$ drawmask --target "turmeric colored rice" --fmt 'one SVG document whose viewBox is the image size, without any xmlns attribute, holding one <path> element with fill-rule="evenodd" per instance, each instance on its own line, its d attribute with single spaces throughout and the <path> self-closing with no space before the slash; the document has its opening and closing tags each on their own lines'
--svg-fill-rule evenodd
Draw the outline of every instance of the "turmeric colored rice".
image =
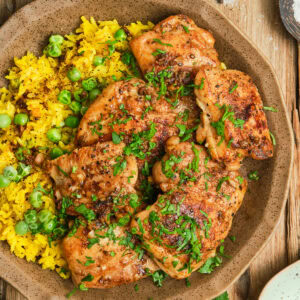
<svg viewBox="0 0 300 300">
<path fill-rule="evenodd" d="M 70 108 L 56 100 L 59 92 L 65 89 L 73 92 L 79 88 L 79 83 L 73 83 L 66 77 L 67 71 L 74 66 L 81 72 L 81 79 L 92 77 L 97 78 L 99 83 L 105 85 L 122 77 L 124 72 L 131 74 L 131 70 L 121 61 L 121 54 L 129 48 L 128 40 L 122 41 L 115 44 L 115 50 L 104 64 L 94 67 L 93 62 L 94 56 L 107 56 L 108 48 L 106 41 L 112 40 L 116 31 L 121 28 L 116 20 L 97 22 L 92 18 L 88 20 L 82 16 L 82 22 L 79 28 L 73 33 L 64 36 L 64 41 L 62 45 L 63 56 L 58 59 L 44 55 L 37 57 L 29 52 L 21 58 L 15 58 L 15 66 L 10 69 L 6 77 L 9 81 L 9 86 L 0 88 L 0 114 L 6 113 L 13 119 L 14 115 L 20 112 L 20 101 L 26 106 L 30 119 L 23 131 L 13 124 L 4 129 L 0 129 L 0 174 L 7 165 L 17 166 L 18 162 L 16 155 L 16 149 L 20 148 L 27 149 L 38 149 L 47 153 L 47 149 L 58 146 L 47 139 L 46 132 L 53 127 L 61 127 L 67 116 L 72 115 Z M 68 278 L 68 273 L 64 271 L 66 266 L 66 262 L 63 257 L 59 240 L 52 243 L 50 248 L 46 235 L 39 233 L 35 235 L 28 233 L 22 236 L 15 233 L 15 224 L 23 219 L 24 214 L 28 209 L 32 208 L 28 198 L 33 189 L 39 184 L 46 189 L 52 189 L 52 183 L 48 175 L 41 168 L 33 166 L 29 175 L 19 182 L 12 182 L 8 187 L 0 189 L 0 240 L 5 241 L 9 244 L 11 252 L 20 258 L 24 258 L 28 261 L 37 262 L 45 269 L 55 270 L 64 278 Z M 77 129 L 63 127 L 62 132 L 62 138 L 57 145 L 65 151 L 72 151 L 74 147 L 74 137 Z M 145 25 L 139 22 L 125 26 L 133 37 L 139 35 L 153 27 L 151 22 Z M 54 200 L 48 195 L 42 197 L 43 207 L 55 214 L 55 207 Z"/>
</svg>

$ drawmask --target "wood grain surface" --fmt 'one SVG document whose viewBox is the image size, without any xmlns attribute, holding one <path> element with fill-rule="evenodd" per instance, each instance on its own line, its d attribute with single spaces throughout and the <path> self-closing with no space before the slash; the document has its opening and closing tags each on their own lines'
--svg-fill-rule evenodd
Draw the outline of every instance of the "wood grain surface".
<svg viewBox="0 0 300 300">
<path fill-rule="evenodd" d="M 300 52 L 296 41 L 287 33 L 282 24 L 279 13 L 278 1 L 270 0 L 235 0 L 231 1 L 213 0 L 207 0 L 220 9 L 262 50 L 273 66 L 280 82 L 281 86 L 294 130 L 296 143 L 295 148 L 295 160 L 288 201 L 286 210 L 276 231 L 267 245 L 239 280 L 228 289 L 230 300 L 234 300 L 257 299 L 263 287 L 271 277 L 286 266 L 300 258 L 300 206 L 299 202 L 300 196 L 300 136 L 299 113 L 299 72 L 297 59 L 300 57 Z M 15 11 L 33 0 L 0 0 L 0 26 Z M 3 280 L 0 279 L 0 298 L 10 300 L 24 300 L 25 297 Z"/>
</svg>

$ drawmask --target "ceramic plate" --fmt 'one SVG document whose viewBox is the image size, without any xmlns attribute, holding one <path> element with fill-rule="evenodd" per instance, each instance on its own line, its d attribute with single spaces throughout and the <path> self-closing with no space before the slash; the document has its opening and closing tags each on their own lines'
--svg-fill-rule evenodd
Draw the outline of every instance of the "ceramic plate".
<svg viewBox="0 0 300 300">
<path fill-rule="evenodd" d="M 272 278 L 267 284 L 260 295 L 259 300 L 300 300 L 300 259 L 298 261 L 287 267 Z"/>
<path fill-rule="evenodd" d="M 242 206 L 234 220 L 231 233 L 237 237 L 236 243 L 225 241 L 225 250 L 233 257 L 227 260 L 211 275 L 202 275 L 196 272 L 191 277 L 191 287 L 187 288 L 184 281 L 167 280 L 162 288 L 155 287 L 149 279 L 140 280 L 138 293 L 133 290 L 134 283 L 107 290 L 93 290 L 75 295 L 73 299 L 146 299 L 151 297 L 155 299 L 210 299 L 222 292 L 244 272 L 252 260 L 267 242 L 279 221 L 287 196 L 293 153 L 293 142 L 292 131 L 278 82 L 270 65 L 258 49 L 219 11 L 204 0 L 124 0 L 120 1 L 106 0 L 41 0 L 33 2 L 13 15 L 0 30 L 0 86 L 5 84 L 4 74 L 12 64 L 13 56 L 21 56 L 28 50 L 40 55 L 50 34 L 55 33 L 65 34 L 70 32 L 78 26 L 81 16 L 92 17 L 101 20 L 117 19 L 122 25 L 136 20 L 157 22 L 168 16 L 180 13 L 188 15 L 200 26 L 211 31 L 216 39 L 216 47 L 222 60 L 228 67 L 238 69 L 250 74 L 258 87 L 265 105 L 278 108 L 278 113 L 267 112 L 269 128 L 276 137 L 277 143 L 273 159 L 262 161 L 245 160 L 242 170 L 243 175 L 250 171 L 258 170 L 261 179 L 256 183 L 251 182 Z M 38 265 L 17 258 L 11 254 L 6 243 L 0 243 L 0 274 L 30 299 L 51 299 L 55 296 L 62 297 L 73 288 L 70 280 L 62 280 L 55 272 L 42 270 Z"/>
</svg>

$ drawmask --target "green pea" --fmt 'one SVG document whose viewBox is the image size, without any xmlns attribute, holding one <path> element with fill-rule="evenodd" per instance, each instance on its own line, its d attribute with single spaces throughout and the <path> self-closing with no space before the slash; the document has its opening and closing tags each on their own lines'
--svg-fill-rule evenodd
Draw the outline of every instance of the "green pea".
<svg viewBox="0 0 300 300">
<path fill-rule="evenodd" d="M 49 42 L 55 44 L 61 45 L 62 44 L 64 40 L 63 36 L 59 35 L 51 35 L 49 39 Z"/>
<path fill-rule="evenodd" d="M 82 81 L 82 86 L 84 90 L 89 91 L 90 91 L 96 88 L 98 84 L 96 78 L 91 78 L 93 77 L 86 79 Z"/>
<path fill-rule="evenodd" d="M 61 56 L 62 52 L 61 51 L 60 45 L 52 43 L 51 43 L 47 46 L 46 51 L 46 53 L 48 56 L 56 58 L 57 57 Z"/>
<path fill-rule="evenodd" d="M 56 128 L 51 128 L 53 129 L 48 130 L 47 134 L 47 138 L 52 142 L 56 143 L 60 141 L 61 139 L 61 134 L 60 130 Z"/>
<path fill-rule="evenodd" d="M 74 92 L 74 97 L 76 101 L 81 102 L 85 102 L 83 101 L 87 100 L 88 96 L 88 93 L 81 88 L 81 89 L 78 90 Z"/>
<path fill-rule="evenodd" d="M 18 174 L 17 170 L 12 166 L 8 166 L 4 168 L 3 172 L 3 176 L 10 180 L 10 181 L 14 181 L 16 178 Z"/>
<path fill-rule="evenodd" d="M 93 65 L 96 66 L 103 65 L 105 60 L 105 57 L 95 56 L 93 60 Z"/>
<path fill-rule="evenodd" d="M 72 69 L 68 71 L 67 76 L 72 82 L 76 82 L 76 81 L 80 80 L 81 76 L 81 72 L 76 68 L 75 67 L 73 68 Z"/>
<path fill-rule="evenodd" d="M 62 104 L 69 105 L 71 102 L 71 92 L 67 90 L 63 90 L 59 93 L 58 97 L 58 101 L 62 103 Z"/>
<path fill-rule="evenodd" d="M 68 116 L 65 120 L 65 125 L 68 127 L 73 128 L 77 128 L 79 124 L 79 118 L 75 116 Z"/>
<path fill-rule="evenodd" d="M 71 109 L 72 110 L 76 113 L 79 113 L 81 109 L 81 104 L 78 102 L 74 101 L 73 100 L 69 106 Z"/>
<path fill-rule="evenodd" d="M 16 234 L 21 235 L 25 235 L 28 231 L 28 226 L 25 221 L 19 221 L 15 226 L 15 230 Z"/>
<path fill-rule="evenodd" d="M 0 128 L 7 128 L 11 123 L 11 117 L 10 119 L 9 115 L 5 114 L 0 114 Z"/>
<path fill-rule="evenodd" d="M 41 207 L 43 202 L 41 198 L 42 197 L 42 193 L 38 191 L 34 191 L 36 192 L 32 192 L 29 197 L 29 201 L 31 205 L 35 208 L 39 208 Z"/>
<path fill-rule="evenodd" d="M 56 226 L 56 221 L 53 219 L 45 223 L 43 223 L 43 229 L 45 233 L 51 233 Z"/>
<path fill-rule="evenodd" d="M 114 35 L 114 38 L 119 41 L 121 41 L 126 40 L 127 36 L 124 30 L 125 29 L 120 29 L 116 31 Z"/>
<path fill-rule="evenodd" d="M 93 99 L 94 101 L 97 97 L 101 92 L 101 90 L 97 88 L 94 89 L 89 92 L 89 100 L 93 101 Z"/>
<path fill-rule="evenodd" d="M 16 114 L 14 118 L 14 122 L 16 125 L 20 125 L 22 126 L 26 125 L 26 124 L 29 120 L 29 118 L 27 114 L 23 113 L 19 113 L 17 114 Z"/>
<path fill-rule="evenodd" d="M 52 217 L 52 213 L 48 210 L 44 209 L 45 210 L 41 210 L 38 214 L 38 218 L 41 223 L 46 223 L 50 221 Z"/>
<path fill-rule="evenodd" d="M 57 158 L 62 155 L 64 154 L 63 150 L 59 149 L 61 148 L 55 147 L 51 149 L 50 154 L 51 159 L 53 159 Z"/>
<path fill-rule="evenodd" d="M 27 224 L 32 224 L 37 222 L 37 214 L 36 210 L 29 209 L 31 210 L 27 210 L 27 211 L 24 215 L 24 219 Z"/>
<path fill-rule="evenodd" d="M 4 188 L 8 186 L 9 186 L 9 185 L 11 181 L 6 177 L 4 175 L 0 175 L 0 188 Z"/>
</svg>

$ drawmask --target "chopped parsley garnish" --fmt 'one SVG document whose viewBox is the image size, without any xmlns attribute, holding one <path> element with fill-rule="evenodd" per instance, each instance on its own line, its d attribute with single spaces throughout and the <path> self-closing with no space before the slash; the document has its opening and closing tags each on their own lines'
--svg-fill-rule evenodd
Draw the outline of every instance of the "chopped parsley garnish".
<svg viewBox="0 0 300 300">
<path fill-rule="evenodd" d="M 190 287 L 191 285 L 191 284 L 188 278 L 185 278 L 186 287 Z"/>
<path fill-rule="evenodd" d="M 92 201 L 94 202 L 98 200 L 97 196 L 93 194 L 91 197 Z"/>
<path fill-rule="evenodd" d="M 227 292 L 226 290 L 226 292 L 215 298 L 212 300 L 229 300 L 229 296 Z"/>
<path fill-rule="evenodd" d="M 240 119 L 234 119 L 233 121 L 231 120 L 236 128 L 238 127 L 243 128 L 243 126 L 245 122 L 244 120 Z"/>
<path fill-rule="evenodd" d="M 199 170 L 199 162 L 200 160 L 199 155 L 201 151 L 201 148 L 200 150 L 195 147 L 194 143 L 192 143 L 192 150 L 194 153 L 194 157 L 192 163 L 192 169 L 194 172 L 198 172 Z"/>
<path fill-rule="evenodd" d="M 66 177 L 69 177 L 69 174 L 64 171 L 58 164 L 57 166 L 58 170 Z"/>
<path fill-rule="evenodd" d="M 176 156 L 172 154 L 166 161 L 162 160 L 162 170 L 166 177 L 168 178 L 172 178 L 174 175 L 173 169 L 174 165 L 180 163 L 182 161 L 182 157 L 176 157 Z"/>
<path fill-rule="evenodd" d="M 243 183 L 244 179 L 243 177 L 239 176 L 237 176 L 236 179 L 238 180 L 240 185 Z"/>
<path fill-rule="evenodd" d="M 85 263 L 84 262 L 84 266 L 90 266 L 88 265 L 92 264 L 96 262 L 91 258 L 93 257 L 86 256 L 86 260 L 87 259 Z"/>
<path fill-rule="evenodd" d="M 121 58 L 122 62 L 128 66 L 129 66 L 131 70 L 135 77 L 140 77 L 140 73 L 137 66 L 135 57 L 134 56 L 131 52 L 127 51 L 128 52 L 124 52 Z"/>
<path fill-rule="evenodd" d="M 259 178 L 258 171 L 253 171 L 249 173 L 248 176 L 249 179 L 255 181 L 259 180 Z"/>
<path fill-rule="evenodd" d="M 199 273 L 205 274 L 209 274 L 213 272 L 215 268 L 221 265 L 222 261 L 222 259 L 220 257 L 216 256 L 214 257 L 208 258 L 204 264 L 198 270 Z"/>
<path fill-rule="evenodd" d="M 72 172 L 73 174 L 76 173 L 76 172 L 78 168 L 77 166 L 73 166 L 72 168 Z"/>
<path fill-rule="evenodd" d="M 235 82 L 233 87 L 229 90 L 229 94 L 232 94 L 238 87 L 238 83 Z"/>
<path fill-rule="evenodd" d="M 269 132 L 272 142 L 272 143 L 275 147 L 276 144 L 276 140 L 275 137 L 270 130 Z"/>
<path fill-rule="evenodd" d="M 202 77 L 201 80 L 199 87 L 199 88 L 201 91 L 204 87 L 205 78 Z"/>
<path fill-rule="evenodd" d="M 186 33 L 190 33 L 189 28 L 187 26 L 183 25 L 182 26 L 183 28 Z"/>
<path fill-rule="evenodd" d="M 139 288 L 138 284 L 135 284 L 134 289 L 137 293 L 138 292 Z"/>
<path fill-rule="evenodd" d="M 141 118 L 143 121 L 145 116 L 149 111 L 153 110 L 153 107 L 151 106 L 147 106 L 145 110 L 142 114 Z"/>
<path fill-rule="evenodd" d="M 159 287 L 162 287 L 163 283 L 163 281 L 167 278 L 167 274 L 163 271 L 162 270 L 158 270 L 153 273 L 150 273 L 149 269 L 147 267 L 146 269 L 146 274 L 150 277 L 152 278 L 154 284 Z"/>
<path fill-rule="evenodd" d="M 89 209 L 84 205 L 86 204 L 81 204 L 80 206 L 76 207 L 75 206 L 75 211 L 81 214 L 89 221 L 95 220 L 96 216 L 93 210 Z"/>
<path fill-rule="evenodd" d="M 179 132 L 178 136 L 181 137 L 185 134 L 186 128 L 186 126 L 182 124 L 176 124 L 176 126 L 179 130 Z"/>
<path fill-rule="evenodd" d="M 154 40 L 153 38 L 153 41 L 161 45 L 166 46 L 173 47 L 173 45 L 168 43 L 164 43 L 159 39 L 155 38 Z"/>
<path fill-rule="evenodd" d="M 114 144 L 120 144 L 121 143 L 121 139 L 119 135 L 114 131 L 112 133 L 112 140 Z"/>
<path fill-rule="evenodd" d="M 229 236 L 229 239 L 233 242 L 237 241 L 236 240 L 236 237 L 234 236 Z"/>
<path fill-rule="evenodd" d="M 89 249 L 94 245 L 99 243 L 99 238 L 88 238 L 88 241 L 89 243 L 87 247 Z"/>
<path fill-rule="evenodd" d="M 164 54 L 167 52 L 165 50 L 157 49 L 156 48 L 155 52 L 152 53 L 153 56 L 156 56 L 160 54 Z"/>
<path fill-rule="evenodd" d="M 124 171 L 127 165 L 127 162 L 124 158 L 123 161 L 121 156 L 118 156 L 116 159 L 117 163 L 113 165 L 113 176 L 116 176 L 123 171 Z"/>
<path fill-rule="evenodd" d="M 229 176 L 225 176 L 227 177 L 223 177 L 219 180 L 216 190 L 219 191 L 220 191 L 221 188 L 223 183 L 229 180 L 230 179 Z"/>
<path fill-rule="evenodd" d="M 278 112 L 278 109 L 273 107 L 263 106 L 263 109 L 267 111 Z"/>
<path fill-rule="evenodd" d="M 232 143 L 234 140 L 232 137 L 228 142 L 227 147 L 228 148 L 230 148 Z"/>
<path fill-rule="evenodd" d="M 225 138 L 225 120 L 227 120 L 227 119 L 233 123 L 235 127 L 238 127 L 243 128 L 245 121 L 241 119 L 235 119 L 234 116 L 234 112 L 229 110 L 232 107 L 224 105 L 221 106 L 217 105 L 220 108 L 218 109 L 223 109 L 225 110 L 223 115 L 221 119 L 219 121 L 215 122 L 211 122 L 211 126 L 215 128 L 217 132 L 217 136 L 218 134 L 221 138 L 221 139 L 217 145 L 219 146 L 224 140 Z"/>
</svg>

